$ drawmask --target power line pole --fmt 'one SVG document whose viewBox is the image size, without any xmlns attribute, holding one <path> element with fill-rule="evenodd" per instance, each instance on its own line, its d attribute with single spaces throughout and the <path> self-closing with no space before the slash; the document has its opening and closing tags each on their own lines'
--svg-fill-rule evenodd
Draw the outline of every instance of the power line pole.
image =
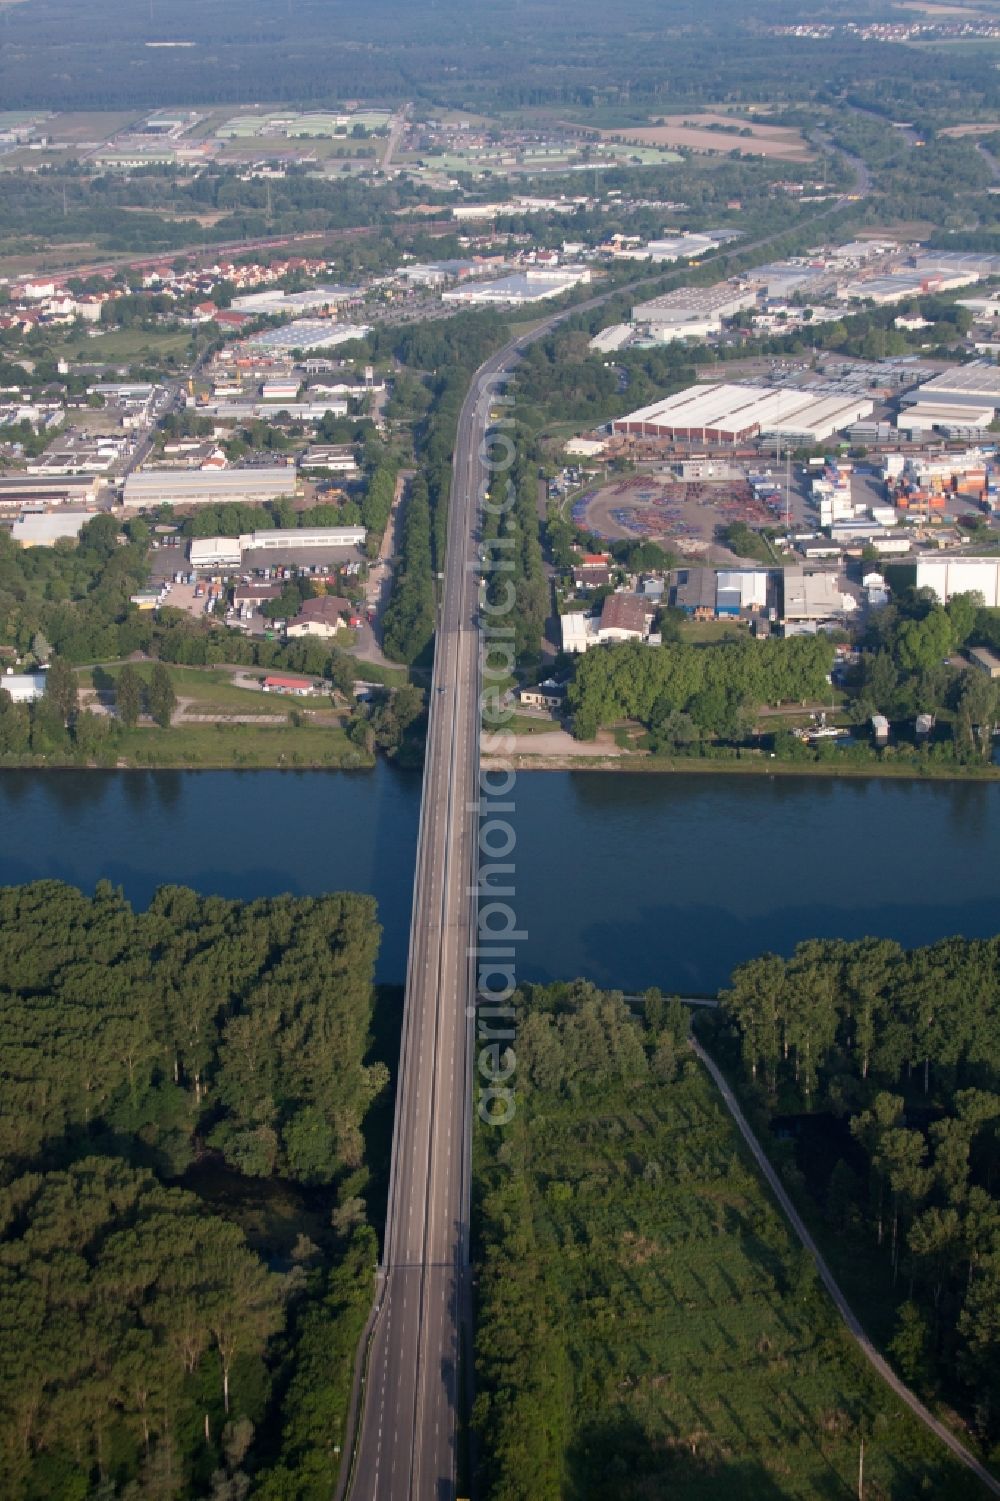
<svg viewBox="0 0 1000 1501">
<path fill-rule="evenodd" d="M 860 1441 L 859 1456 L 858 1489 L 858 1501 L 864 1501 L 864 1438 L 862 1434 Z"/>
</svg>

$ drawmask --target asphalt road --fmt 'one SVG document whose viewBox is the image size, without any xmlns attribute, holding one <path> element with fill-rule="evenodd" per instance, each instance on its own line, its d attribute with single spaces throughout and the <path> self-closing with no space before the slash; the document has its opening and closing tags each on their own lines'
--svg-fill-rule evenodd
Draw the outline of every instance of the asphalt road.
<svg viewBox="0 0 1000 1501">
<path fill-rule="evenodd" d="M 415 879 L 386 1226 L 375 1302 L 359 1355 L 348 1431 L 354 1433 L 354 1407 L 360 1406 L 360 1423 L 349 1463 L 343 1465 L 336 1495 L 358 1501 L 456 1501 L 461 1337 L 468 1324 L 468 1254 L 474 982 L 470 957 L 475 908 L 480 674 L 477 577 L 477 511 L 486 476 L 481 452 L 499 373 L 513 369 L 523 348 L 565 319 L 604 302 L 621 289 L 612 289 L 557 313 L 496 353 L 476 372 L 460 415 L 455 444 L 447 553 L 436 639 Z M 777 237 L 769 234 L 741 253 Z"/>
<path fill-rule="evenodd" d="M 469 1122 L 472 994 L 469 961 L 473 904 L 476 778 L 478 773 L 479 655 L 475 561 L 476 496 L 484 473 L 478 451 L 491 406 L 483 371 L 466 398 L 456 443 L 445 576 L 437 633 L 415 883 L 387 1222 L 377 1310 L 368 1349 L 363 1418 L 351 1478 L 350 1495 L 369 1501 L 416 1497 L 447 1501 L 455 1496 L 459 1358 L 458 1343 L 468 1246 Z"/>
</svg>

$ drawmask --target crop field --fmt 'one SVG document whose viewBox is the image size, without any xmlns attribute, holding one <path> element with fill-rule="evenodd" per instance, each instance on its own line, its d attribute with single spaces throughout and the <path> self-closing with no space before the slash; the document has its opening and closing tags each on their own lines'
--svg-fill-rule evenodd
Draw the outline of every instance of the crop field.
<svg viewBox="0 0 1000 1501">
<path fill-rule="evenodd" d="M 812 153 L 800 132 L 795 128 L 766 125 L 754 118 L 712 113 L 704 113 L 687 116 L 665 117 L 654 125 L 600 132 L 605 137 L 615 137 L 648 146 L 680 147 L 697 152 L 726 152 L 737 150 L 743 155 L 764 157 L 780 161 L 801 162 L 812 160 Z"/>
<path fill-rule="evenodd" d="M 648 1501 L 673 1495 L 689 1501 L 815 1501 L 856 1495 L 860 1435 L 865 1434 L 865 1498 L 973 1498 L 978 1489 L 882 1386 L 850 1343 L 812 1270 L 757 1178 L 707 1076 L 679 1045 L 670 1081 L 648 1034 L 637 1021 L 625 1021 L 643 1040 L 645 1057 L 560 1079 L 551 1047 L 517 1046 L 518 1111 L 505 1128 L 478 1128 L 474 1191 L 485 1241 L 479 1264 L 478 1372 L 488 1501 L 531 1495 L 534 1501 Z M 552 1027 L 566 1057 L 582 1063 L 588 1048 L 602 1049 L 601 1029 L 592 1013 Z"/>
</svg>

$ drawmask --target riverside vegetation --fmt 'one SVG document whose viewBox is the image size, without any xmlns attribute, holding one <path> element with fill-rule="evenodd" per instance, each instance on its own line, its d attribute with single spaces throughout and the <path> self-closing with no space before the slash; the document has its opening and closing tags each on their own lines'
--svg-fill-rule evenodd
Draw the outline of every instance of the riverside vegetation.
<svg viewBox="0 0 1000 1501">
<path fill-rule="evenodd" d="M 874 767 L 887 764 L 927 771 L 983 771 L 989 767 L 993 726 L 1000 718 L 1000 685 L 951 656 L 959 648 L 1000 645 L 1000 610 L 985 608 L 977 595 L 959 595 L 942 608 L 930 592 L 902 586 L 892 604 L 871 614 L 859 639 L 857 661 L 842 674 L 835 708 L 831 676 L 835 662 L 834 638 L 825 635 L 756 641 L 736 633 L 710 643 L 691 643 L 675 610 L 661 611 L 662 646 L 633 642 L 613 643 L 576 659 L 566 700 L 578 739 L 592 739 L 600 726 L 632 720 L 646 731 L 642 745 L 654 755 L 722 758 L 760 754 L 762 740 L 778 759 L 806 766 Z M 909 738 L 878 751 L 866 743 L 805 745 L 792 736 L 783 717 L 761 720 L 762 708 L 782 706 L 793 716 L 796 704 L 827 705 L 835 722 L 860 727 L 876 712 L 909 724 Z M 920 712 L 935 716 L 935 733 L 919 749 L 913 738 L 913 723 Z"/>
<path fill-rule="evenodd" d="M 9 1501 L 69 1501 L 82 1496 L 239 1500 L 251 1493 L 268 1501 L 326 1501 L 335 1473 L 355 1345 L 368 1306 L 376 1245 L 364 1215 L 369 1179 L 364 1132 L 373 1104 L 387 1093 L 388 1067 L 369 1058 L 374 999 L 372 973 L 379 932 L 371 898 L 349 895 L 237 903 L 163 887 L 146 912 L 136 912 L 105 881 L 91 899 L 58 882 L 0 889 L 0 1469 Z"/>
<path fill-rule="evenodd" d="M 477 1127 L 473 1192 L 478 1290 L 476 1426 L 481 1446 L 481 1493 L 491 1501 L 632 1501 L 670 1494 L 701 1501 L 735 1495 L 753 1501 L 854 1494 L 861 1438 L 865 1439 L 866 1496 L 968 1498 L 970 1482 L 945 1451 L 891 1396 L 849 1341 L 804 1252 L 790 1239 L 707 1076 L 687 1050 L 686 1008 L 650 992 L 642 1016 L 633 1015 L 621 997 L 579 982 L 523 989 L 518 995 L 517 1113 L 505 1128 Z"/>
</svg>

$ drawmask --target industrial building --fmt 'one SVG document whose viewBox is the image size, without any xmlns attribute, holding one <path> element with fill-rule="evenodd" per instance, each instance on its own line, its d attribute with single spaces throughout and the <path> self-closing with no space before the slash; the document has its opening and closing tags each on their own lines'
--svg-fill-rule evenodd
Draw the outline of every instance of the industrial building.
<svg viewBox="0 0 1000 1501">
<path fill-rule="evenodd" d="M 342 304 L 360 301 L 364 298 L 364 288 L 332 285 L 323 285 L 297 292 L 288 292 L 272 288 L 232 297 L 231 309 L 263 315 L 306 313 L 320 314 L 331 310 Z"/>
<path fill-rule="evenodd" d="M 242 559 L 242 550 L 239 539 L 223 537 L 193 538 L 190 547 L 189 559 L 192 569 L 222 568 L 227 569 L 239 567 Z"/>
<path fill-rule="evenodd" d="M 353 448 L 349 445 L 313 445 L 306 450 L 298 462 L 302 470 L 324 470 L 345 477 L 353 477 L 359 472 Z"/>
<path fill-rule="evenodd" d="M 231 569 L 242 566 L 248 553 L 254 558 L 254 566 L 267 566 L 276 554 L 291 551 L 319 554 L 337 551 L 342 548 L 363 548 L 367 534 L 364 527 L 286 527 L 265 531 L 247 531 L 238 537 L 195 537 L 191 544 L 191 566 L 195 569 Z"/>
<path fill-rule="evenodd" d="M 456 287 L 442 292 L 442 301 L 463 304 L 502 304 L 516 306 L 531 303 L 560 295 L 576 286 L 591 281 L 590 269 L 583 266 L 561 266 L 557 267 L 536 267 L 491 281 L 466 281 Z"/>
<path fill-rule="evenodd" d="M 799 567 L 788 567 L 783 572 L 784 601 L 782 617 L 785 624 L 816 624 L 849 613 L 857 607 L 852 596 L 842 592 L 838 575 L 830 572 L 811 572 Z"/>
<path fill-rule="evenodd" d="M 14 522 L 12 530 L 12 540 L 22 548 L 54 546 L 56 542 L 63 540 L 77 541 L 84 525 L 94 517 L 93 511 L 59 509 L 45 512 L 27 512 Z"/>
<path fill-rule="evenodd" d="M 185 471 L 173 469 L 145 469 L 128 475 L 124 489 L 124 506 L 135 509 L 151 508 L 164 504 L 183 506 L 232 502 L 259 503 L 295 494 L 296 472 L 293 466 L 259 466 L 218 470 Z"/>
<path fill-rule="evenodd" d="M 984 673 L 992 680 L 1000 679 L 1000 657 L 987 648 L 971 648 L 968 653 L 969 659 L 972 665 Z"/>
<path fill-rule="evenodd" d="M 753 306 L 757 299 L 756 290 L 724 282 L 710 287 L 678 289 L 634 306 L 632 310 L 632 323 L 660 342 L 681 338 L 700 338 L 721 330 L 723 320 Z"/>
<path fill-rule="evenodd" d="M 934 377 L 904 398 L 907 404 L 937 403 L 953 407 L 991 408 L 994 412 L 1000 408 L 1000 368 L 996 364 L 975 362 L 971 364 L 956 366 Z"/>
<path fill-rule="evenodd" d="M 671 263 L 684 259 L 693 260 L 719 250 L 722 241 L 709 235 L 696 233 L 681 233 L 650 240 L 646 243 L 618 251 L 618 257 L 626 259 L 649 259 L 655 262 Z"/>
<path fill-rule="evenodd" d="M 980 557 L 955 557 L 938 559 L 920 559 L 916 564 L 915 585 L 918 589 L 927 588 L 932 590 L 941 604 L 945 605 L 956 595 L 974 593 L 981 595 L 984 603 L 988 608 L 1000 607 L 1000 559 Z"/>
<path fill-rule="evenodd" d="M 257 418 L 269 419 L 281 415 L 296 421 L 319 422 L 328 414 L 335 417 L 348 415 L 349 404 L 345 399 L 332 397 L 314 401 L 297 401 L 289 400 L 277 402 L 224 400 L 197 403 L 196 408 L 200 415 L 213 415 L 223 420 L 244 421 Z"/>
<path fill-rule="evenodd" d="M 73 503 L 80 507 L 96 502 L 100 484 L 99 478 L 93 474 L 47 477 L 24 474 L 0 477 L 0 512 L 23 509 L 28 506 L 43 504 L 51 505 Z"/>
<path fill-rule="evenodd" d="M 364 545 L 368 533 L 363 526 L 342 526 L 259 531 L 239 537 L 244 550 L 263 551 L 276 550 L 293 544 L 296 548 L 360 547 Z"/>
<path fill-rule="evenodd" d="M 649 638 L 650 628 L 656 608 L 650 601 L 629 593 L 615 593 L 605 597 L 599 617 L 576 612 L 564 614 L 560 618 L 563 651 L 570 654 L 582 654 L 594 645 L 630 640 L 641 641 Z"/>
<path fill-rule="evenodd" d="M 370 330 L 370 326 L 362 324 L 343 324 L 316 318 L 302 318 L 277 328 L 252 336 L 246 341 L 247 347 L 253 350 L 279 354 L 287 354 L 297 350 L 305 352 L 316 349 L 333 347 L 339 344 L 364 337 Z"/>
<path fill-rule="evenodd" d="M 632 324 L 624 323 L 616 323 L 600 331 L 592 337 L 589 343 L 590 348 L 600 353 L 613 353 L 624 347 L 635 335 L 636 331 Z"/>
<path fill-rule="evenodd" d="M 722 384 L 697 385 L 613 421 L 612 430 L 617 433 L 710 443 L 740 443 L 759 436 L 772 435 L 798 442 L 818 443 L 874 412 L 872 400 L 856 396 L 816 396 L 792 389 Z"/>
<path fill-rule="evenodd" d="M 247 563 L 257 566 L 284 565 L 284 555 L 290 552 L 305 555 L 311 562 L 339 551 L 363 548 L 368 533 L 363 526 L 291 528 L 253 531 L 235 538 L 215 537 L 192 540 L 190 547 L 190 564 L 193 569 L 238 568 Z"/>
<path fill-rule="evenodd" d="M 0 679 L 0 690 L 5 691 L 14 703 L 29 703 L 36 702 L 44 696 L 46 685 L 46 676 L 44 672 L 15 674 L 9 669 Z"/>
</svg>

